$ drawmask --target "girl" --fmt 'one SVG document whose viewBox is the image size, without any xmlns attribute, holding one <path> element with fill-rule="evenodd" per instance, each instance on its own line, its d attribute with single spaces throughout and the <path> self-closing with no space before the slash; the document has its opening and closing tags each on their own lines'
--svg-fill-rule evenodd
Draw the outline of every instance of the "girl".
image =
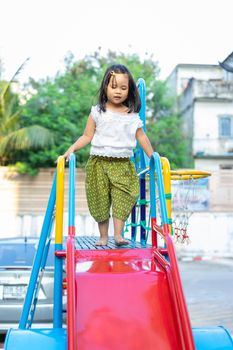
<svg viewBox="0 0 233 350">
<path fill-rule="evenodd" d="M 67 160 L 70 154 L 82 148 L 91 143 L 90 157 L 86 166 L 86 190 L 88 206 L 91 214 L 98 223 L 100 238 L 95 245 L 102 246 L 107 245 L 110 208 L 112 205 L 112 212 L 114 227 L 114 237 L 116 245 L 124 245 L 129 244 L 127 240 L 123 239 L 122 234 L 124 224 L 136 202 L 139 192 L 139 182 L 134 165 L 130 159 L 133 153 L 137 140 L 149 158 L 154 153 L 150 142 L 142 128 L 142 122 L 138 114 L 141 104 L 138 90 L 131 74 L 124 65 L 116 64 L 109 67 L 106 71 L 102 81 L 99 93 L 98 105 L 92 107 L 83 135 L 65 152 L 64 156 Z"/>
</svg>

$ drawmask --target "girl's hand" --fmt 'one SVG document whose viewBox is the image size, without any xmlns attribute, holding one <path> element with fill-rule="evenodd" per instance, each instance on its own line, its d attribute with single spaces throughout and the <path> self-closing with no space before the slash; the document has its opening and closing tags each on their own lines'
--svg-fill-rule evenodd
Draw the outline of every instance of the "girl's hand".
<svg viewBox="0 0 233 350">
<path fill-rule="evenodd" d="M 75 151 L 74 147 L 72 145 L 63 155 L 63 156 L 67 162 L 69 160 L 70 154 L 74 153 Z"/>
<path fill-rule="evenodd" d="M 65 157 L 66 162 L 68 162 L 70 155 L 70 154 L 75 152 L 75 150 L 73 146 L 71 146 L 63 155 L 64 159 Z M 59 157 L 58 157 L 55 162 L 55 163 L 59 163 L 58 162 Z"/>
</svg>

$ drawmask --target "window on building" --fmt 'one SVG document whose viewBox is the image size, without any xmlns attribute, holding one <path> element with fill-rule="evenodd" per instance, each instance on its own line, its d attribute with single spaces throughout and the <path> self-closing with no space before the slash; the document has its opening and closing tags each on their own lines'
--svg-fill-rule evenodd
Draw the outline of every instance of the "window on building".
<svg viewBox="0 0 233 350">
<path fill-rule="evenodd" d="M 233 73 L 231 72 L 225 71 L 224 69 L 224 77 L 226 81 L 232 82 L 233 80 Z"/>
<path fill-rule="evenodd" d="M 231 115 L 223 115 L 219 116 L 219 137 L 222 138 L 232 138 L 233 136 L 233 116 Z"/>
</svg>

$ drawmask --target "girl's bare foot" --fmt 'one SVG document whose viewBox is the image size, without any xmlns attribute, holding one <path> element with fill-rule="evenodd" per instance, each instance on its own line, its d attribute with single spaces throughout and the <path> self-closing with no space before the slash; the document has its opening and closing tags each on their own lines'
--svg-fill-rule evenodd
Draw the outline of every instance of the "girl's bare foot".
<svg viewBox="0 0 233 350">
<path fill-rule="evenodd" d="M 119 246 L 126 245 L 130 244 L 129 243 L 129 241 L 122 238 L 124 237 L 120 236 L 114 236 L 115 244 Z"/>
<path fill-rule="evenodd" d="M 108 242 L 108 238 L 101 238 L 94 244 L 97 246 L 106 246 Z"/>
</svg>

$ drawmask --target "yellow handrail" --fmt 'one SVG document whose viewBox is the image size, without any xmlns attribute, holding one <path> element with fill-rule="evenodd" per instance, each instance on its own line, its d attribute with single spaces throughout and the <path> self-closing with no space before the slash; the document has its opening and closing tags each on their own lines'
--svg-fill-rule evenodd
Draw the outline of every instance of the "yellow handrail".
<svg viewBox="0 0 233 350">
<path fill-rule="evenodd" d="M 165 194 L 167 211 L 168 218 L 170 230 L 171 235 L 172 233 L 172 224 L 171 226 L 172 218 L 172 209 L 171 190 L 171 175 L 170 164 L 168 159 L 164 157 L 161 157 L 161 160 L 163 172 L 163 177 Z"/>
<path fill-rule="evenodd" d="M 57 173 L 56 194 L 56 201 L 55 230 L 55 244 L 62 244 L 63 228 L 63 219 L 64 199 L 64 172 L 65 166 L 64 159 L 63 155 L 58 158 L 57 167 Z"/>
</svg>

